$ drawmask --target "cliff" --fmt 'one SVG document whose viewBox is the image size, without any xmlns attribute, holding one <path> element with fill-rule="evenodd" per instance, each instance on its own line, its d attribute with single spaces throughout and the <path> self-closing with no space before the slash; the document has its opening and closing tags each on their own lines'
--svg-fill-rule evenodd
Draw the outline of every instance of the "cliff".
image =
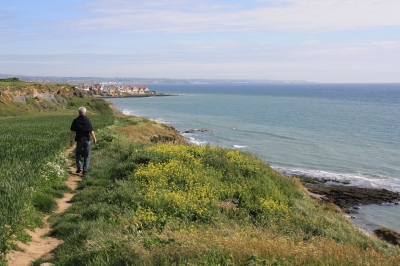
<svg viewBox="0 0 400 266">
<path fill-rule="evenodd" d="M 33 114 L 39 112 L 45 112 L 62 111 L 67 112 L 72 109 L 74 110 L 79 106 L 83 105 L 87 107 L 90 112 L 112 115 L 116 109 L 109 106 L 110 104 L 100 99 L 96 99 L 89 97 L 86 93 L 67 84 L 58 84 L 36 83 L 25 82 L 17 80 L 13 81 L 7 80 L 0 80 L 0 116 L 11 116 Z"/>
</svg>

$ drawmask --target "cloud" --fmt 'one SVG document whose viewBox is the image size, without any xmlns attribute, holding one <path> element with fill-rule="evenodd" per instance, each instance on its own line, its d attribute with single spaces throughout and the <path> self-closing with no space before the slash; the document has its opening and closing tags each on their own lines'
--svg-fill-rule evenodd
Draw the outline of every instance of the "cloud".
<svg viewBox="0 0 400 266">
<path fill-rule="evenodd" d="M 366 77 L 373 81 L 399 81 L 400 36 L 397 30 L 400 26 L 400 17 L 397 13 L 400 8 L 400 1 L 388 0 L 331 0 L 327 1 L 307 0 L 272 0 L 268 1 L 256 0 L 241 1 L 237 0 L 196 0 L 190 1 L 170 0 L 131 1 L 123 0 L 93 0 L 89 3 L 80 3 L 73 12 L 54 13 L 51 17 L 47 16 L 48 10 L 24 13 L 19 8 L 0 13 L 0 73 L 16 73 L 37 75 L 116 76 L 149 76 L 179 78 L 245 78 L 268 79 L 300 79 L 324 81 L 332 81 L 331 72 L 338 77 L 337 81 L 365 81 Z M 313 76 L 319 72 L 319 79 Z"/>
<path fill-rule="evenodd" d="M 7 21 L 11 19 L 16 17 L 17 15 L 17 11 L 16 13 L 15 8 L 11 8 L 13 7 L 9 8 L 3 8 L 3 10 L 0 10 L 0 21 Z"/>
<path fill-rule="evenodd" d="M 279 30 L 288 31 L 304 31 L 308 32 L 321 31 L 333 31 L 382 27 L 400 27 L 400 17 L 397 13 L 400 9 L 400 0 L 332 0 L 328 1 L 314 0 L 260 1 L 250 1 L 245 5 L 239 2 L 228 3 L 217 1 L 110 1 L 101 0 L 92 2 L 88 7 L 89 11 L 88 17 L 72 22 L 76 27 L 82 30 L 95 30 L 99 29 L 118 30 L 130 32 L 152 32 L 175 33 L 210 32 Z"/>
<path fill-rule="evenodd" d="M 358 68 L 363 68 L 370 66 L 381 68 L 386 62 L 392 62 L 383 68 L 394 68 L 398 69 L 398 63 L 397 56 L 392 56 L 400 54 L 400 41 L 394 42 L 376 42 L 365 44 L 344 44 L 287 46 L 281 47 L 262 45 L 218 45 L 207 48 L 211 51 L 204 53 L 195 51 L 202 51 L 203 47 L 199 46 L 184 46 L 180 51 L 179 47 L 174 51 L 157 50 L 144 52 L 133 52 L 129 54 L 101 53 L 57 53 L 34 55 L 0 55 L 0 59 L 3 63 L 7 62 L 24 63 L 28 62 L 46 64 L 44 63 L 53 64 L 59 63 L 80 66 L 83 64 L 95 65 L 104 67 L 107 71 L 112 71 L 116 66 L 127 65 L 135 65 L 139 67 L 145 65 L 154 65 L 174 64 L 177 66 L 188 63 L 208 66 L 222 64 L 248 66 L 252 64 L 257 65 L 293 65 L 312 64 L 314 69 L 322 69 L 326 68 L 331 64 L 341 63 Z"/>
</svg>

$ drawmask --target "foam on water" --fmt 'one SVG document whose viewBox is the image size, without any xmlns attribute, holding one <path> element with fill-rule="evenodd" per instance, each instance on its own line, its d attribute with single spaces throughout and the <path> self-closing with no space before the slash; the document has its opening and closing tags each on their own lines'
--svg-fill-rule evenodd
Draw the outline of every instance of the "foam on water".
<svg viewBox="0 0 400 266">
<path fill-rule="evenodd" d="M 154 119 L 149 119 L 152 120 L 158 123 L 165 124 L 171 124 L 169 122 L 161 118 L 158 118 Z"/>
<path fill-rule="evenodd" d="M 239 149 L 243 149 L 248 147 L 244 145 L 243 145 L 233 145 L 234 148 Z"/>
<path fill-rule="evenodd" d="M 197 145 L 206 145 L 207 143 L 206 141 L 202 141 L 193 137 L 188 137 L 184 135 L 186 134 L 182 134 L 189 143 Z"/>
<path fill-rule="evenodd" d="M 291 169 L 282 167 L 272 167 L 287 176 L 295 175 L 308 177 L 337 182 L 348 183 L 353 186 L 369 188 L 381 188 L 396 192 L 400 192 L 400 180 L 393 178 L 381 176 L 373 176 L 360 173 L 336 173 L 327 171 L 319 170 L 311 170 L 295 168 Z"/>
<path fill-rule="evenodd" d="M 127 109 L 123 109 L 123 113 L 126 115 L 133 115 L 133 112 L 131 110 Z"/>
</svg>

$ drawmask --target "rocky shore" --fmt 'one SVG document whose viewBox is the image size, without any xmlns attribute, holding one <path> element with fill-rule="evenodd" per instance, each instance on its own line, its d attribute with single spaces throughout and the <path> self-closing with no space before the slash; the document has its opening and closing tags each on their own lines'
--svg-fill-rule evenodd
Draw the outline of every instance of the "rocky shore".
<svg viewBox="0 0 400 266">
<path fill-rule="evenodd" d="M 311 197 L 322 201 L 326 203 L 332 203 L 336 205 L 347 214 L 355 214 L 361 205 L 378 204 L 392 204 L 396 205 L 400 204 L 400 193 L 398 193 L 384 189 L 366 188 L 351 186 L 349 182 L 339 182 L 332 180 L 324 180 L 302 176 L 295 176 L 300 179 L 303 185 L 307 190 Z M 400 234 L 392 229 L 384 228 L 380 228 L 373 231 L 376 236 L 394 245 L 400 246 Z"/>
<path fill-rule="evenodd" d="M 338 182 L 301 176 L 297 176 L 301 181 L 306 189 L 310 192 L 314 194 L 320 195 L 320 199 L 326 202 L 333 203 L 338 206 L 346 212 L 351 212 L 357 209 L 357 206 L 361 205 L 378 204 L 382 204 L 386 203 L 393 204 L 400 204 L 400 193 L 395 192 L 384 189 L 356 187 L 349 185 L 349 182 Z"/>
</svg>

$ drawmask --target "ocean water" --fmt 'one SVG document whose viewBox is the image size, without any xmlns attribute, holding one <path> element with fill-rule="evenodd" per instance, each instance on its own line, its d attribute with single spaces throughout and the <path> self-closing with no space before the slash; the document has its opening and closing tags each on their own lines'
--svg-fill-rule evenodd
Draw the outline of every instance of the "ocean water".
<svg viewBox="0 0 400 266">
<path fill-rule="evenodd" d="M 126 113 L 148 118 L 173 125 L 189 141 L 196 144 L 209 144 L 249 151 L 255 154 L 274 168 L 288 175 L 297 174 L 348 182 L 354 186 L 381 188 L 400 192 L 400 84 L 244 84 L 221 84 L 149 85 L 149 89 L 162 93 L 173 94 L 177 96 L 141 98 L 113 98 L 108 100 Z M 382 225 L 400 232 L 400 205 L 380 206 L 371 205 L 362 207 L 354 220 L 369 232 Z"/>
</svg>

